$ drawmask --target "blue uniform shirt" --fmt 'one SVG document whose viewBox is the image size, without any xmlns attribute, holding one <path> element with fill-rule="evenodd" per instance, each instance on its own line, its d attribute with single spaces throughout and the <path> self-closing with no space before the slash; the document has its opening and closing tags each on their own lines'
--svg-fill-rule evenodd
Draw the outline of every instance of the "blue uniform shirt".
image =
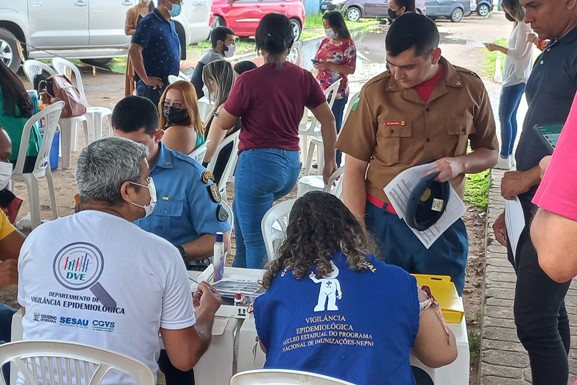
<svg viewBox="0 0 577 385">
<path fill-rule="evenodd" d="M 151 166 L 150 174 L 154 181 L 157 192 L 157 202 L 153 213 L 148 217 L 135 221 L 136 225 L 145 230 L 160 236 L 174 245 L 180 245 L 197 239 L 202 235 L 230 231 L 229 221 L 218 221 L 217 214 L 220 205 L 211 198 L 210 187 L 214 182 L 205 183 L 202 179 L 203 174 L 206 170 L 192 158 L 167 148 L 164 144 L 160 143 L 160 150 L 155 164 Z"/>
<path fill-rule="evenodd" d="M 143 63 L 148 76 L 160 77 L 165 85 L 168 84 L 168 75 L 178 75 L 179 71 L 180 51 L 180 43 L 173 20 L 167 21 L 156 8 L 151 13 L 147 15 L 139 22 L 131 41 L 143 47 Z"/>
</svg>

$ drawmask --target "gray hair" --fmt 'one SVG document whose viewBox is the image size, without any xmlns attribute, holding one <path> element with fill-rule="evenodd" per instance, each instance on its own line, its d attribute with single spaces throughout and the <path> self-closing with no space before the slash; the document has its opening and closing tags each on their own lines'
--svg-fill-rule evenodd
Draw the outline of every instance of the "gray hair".
<svg viewBox="0 0 577 385">
<path fill-rule="evenodd" d="M 126 181 L 137 182 L 141 172 L 140 160 L 147 157 L 148 149 L 143 145 L 127 139 L 116 137 L 107 137 L 93 142 L 84 148 L 80 154 L 77 162 L 76 181 L 81 198 L 86 198 L 105 201 L 114 204 L 122 202 L 120 191 L 121 185 Z"/>
</svg>

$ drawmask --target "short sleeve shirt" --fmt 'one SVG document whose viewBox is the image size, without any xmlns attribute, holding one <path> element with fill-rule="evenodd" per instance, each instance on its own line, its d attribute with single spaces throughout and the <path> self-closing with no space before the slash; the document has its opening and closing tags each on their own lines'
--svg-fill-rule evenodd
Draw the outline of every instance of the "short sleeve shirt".
<svg viewBox="0 0 577 385">
<path fill-rule="evenodd" d="M 260 148 L 277 148 L 297 151 L 299 147 L 299 124 L 305 108 L 313 109 L 327 101 L 318 83 L 310 72 L 286 61 L 278 72 L 275 64 L 269 63 L 240 75 L 234 84 L 224 108 L 228 112 L 236 117 L 240 117 L 242 121 L 240 137 L 239 152 L 247 149 Z"/>
<path fill-rule="evenodd" d="M 469 144 L 473 150 L 481 147 L 493 150 L 498 149 L 498 142 L 495 131 L 495 123 L 488 95 L 481 80 L 476 74 L 463 68 L 453 66 L 442 57 L 441 62 L 446 72 L 438 82 L 426 103 L 414 88 L 404 89 L 396 82 L 388 71 L 372 79 L 363 87 L 357 107 L 352 110 L 337 142 L 337 148 L 349 155 L 361 160 L 370 162 L 366 182 L 367 193 L 385 202 L 389 202 L 383 189 L 396 175 L 410 167 L 442 158 L 465 155 Z M 464 175 L 460 175 L 450 181 L 461 198 L 464 192 Z"/>
<path fill-rule="evenodd" d="M 174 22 L 171 20 L 167 21 L 160 13 L 158 9 L 154 9 L 151 13 L 145 16 L 138 24 L 135 32 L 132 38 L 131 42 L 142 46 L 143 63 L 148 76 L 154 76 L 159 77 L 163 80 L 164 84 L 168 84 L 168 75 L 178 75 L 179 71 L 180 51 L 180 44 L 179 39 Z"/>
<path fill-rule="evenodd" d="M 6 215 L 1 209 L 0 212 L 0 240 L 4 239 L 5 238 L 17 229 L 9 222 L 9 220 Z"/>
<path fill-rule="evenodd" d="M 343 40 L 338 44 L 331 42 L 332 39 L 324 38 L 321 42 L 318 50 L 314 58 L 321 61 L 326 61 L 349 67 L 354 71 L 356 68 L 356 49 L 353 41 L 349 39 Z M 341 80 L 337 94 L 337 98 L 339 99 L 349 95 L 348 76 L 342 73 L 327 69 L 328 70 L 319 70 L 316 77 L 324 91 L 335 82 Z"/>
<path fill-rule="evenodd" d="M 230 223 L 226 220 L 219 220 L 218 215 L 220 204 L 214 200 L 210 187 L 214 182 L 210 180 L 204 181 L 203 177 L 206 170 L 192 158 L 169 149 L 162 143 L 160 143 L 160 151 L 155 163 L 150 170 L 150 174 L 154 181 L 157 192 L 157 202 L 153 213 L 147 217 L 134 222 L 141 228 L 155 234 L 175 245 L 179 245 L 196 240 L 202 235 L 230 231 Z"/>
<path fill-rule="evenodd" d="M 575 170 L 577 170 L 577 156 L 575 156 L 575 143 L 577 143 L 577 97 L 576 95 L 571 111 L 563 129 L 552 158 L 541 183 L 540 184 L 533 201 L 538 206 L 561 216 L 577 221 L 577 201 L 575 198 L 577 194 L 577 179 L 575 176 Z"/>
</svg>

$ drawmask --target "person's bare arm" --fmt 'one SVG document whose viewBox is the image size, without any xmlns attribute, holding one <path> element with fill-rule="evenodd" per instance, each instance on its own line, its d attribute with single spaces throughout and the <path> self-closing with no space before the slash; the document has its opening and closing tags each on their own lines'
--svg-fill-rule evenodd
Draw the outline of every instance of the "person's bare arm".
<svg viewBox="0 0 577 385">
<path fill-rule="evenodd" d="M 447 157 L 437 160 L 434 168 L 426 173 L 429 174 L 436 172 L 441 172 L 437 178 L 437 179 L 442 182 L 451 180 L 461 174 L 472 173 L 476 173 L 492 167 L 498 162 L 498 150 L 495 150 L 484 147 L 480 147 L 467 154 L 454 157 Z"/>
<path fill-rule="evenodd" d="M 150 87 L 157 88 L 163 88 L 162 80 L 158 77 L 148 77 L 148 76 L 144 67 L 143 58 L 142 54 L 143 48 L 142 46 L 136 43 L 131 43 L 129 49 L 129 54 L 134 70 L 145 84 Z"/>
<path fill-rule="evenodd" d="M 526 171 L 511 171 L 505 173 L 501 181 L 501 195 L 506 199 L 512 199 L 518 195 L 528 191 L 530 188 L 539 184 L 541 180 L 541 170 L 539 166 L 536 166 Z"/>
<path fill-rule="evenodd" d="M 211 122 L 210 128 L 207 137 L 207 150 L 203 163 L 209 163 L 214 155 L 218 147 L 223 140 L 231 129 L 232 128 L 227 129 L 222 127 L 220 116 L 223 110 L 223 104 L 217 108 L 217 113 L 214 117 Z"/>
<path fill-rule="evenodd" d="M 349 155 L 346 155 L 345 162 L 346 165 L 344 170 L 343 181 L 343 201 L 349 210 L 350 210 L 360 223 L 364 225 L 365 221 L 366 191 L 365 176 L 369 162 L 360 160 Z"/>
<path fill-rule="evenodd" d="M 537 252 L 539 264 L 545 273 L 552 279 L 557 282 L 562 283 L 567 282 L 577 275 L 577 232 L 577 221 L 562 216 L 544 209 L 540 208 L 533 219 L 530 231 L 533 243 Z"/>
<path fill-rule="evenodd" d="M 350 66 L 346 65 L 333 63 L 328 61 L 323 61 L 312 65 L 318 70 L 330 70 L 343 74 L 349 75 L 354 74 L 355 70 L 355 69 Z"/>
<path fill-rule="evenodd" d="M 214 315 L 222 303 L 220 295 L 205 282 L 201 282 L 197 288 L 201 293 L 200 298 L 196 297 L 200 304 L 195 308 L 196 323 L 194 326 L 184 329 L 172 330 L 161 328 L 160 330 L 164 345 L 171 362 L 177 369 L 184 371 L 191 370 L 210 345 L 212 333 L 212 328 L 214 321 Z"/>
<path fill-rule="evenodd" d="M 0 240 L 0 259 L 3 260 L 9 260 L 7 259 L 17 260 L 20 253 L 20 251 L 25 239 L 25 237 L 20 231 L 16 230 Z"/>
<path fill-rule="evenodd" d="M 184 249 L 186 253 L 187 260 L 194 260 L 207 258 L 213 255 L 213 250 L 215 239 L 215 234 L 204 234 L 195 240 L 181 245 Z M 225 250 L 226 252 L 228 250 L 230 242 L 230 235 L 228 231 L 223 234 L 223 239 Z"/>
<path fill-rule="evenodd" d="M 503 211 L 497 218 L 492 226 L 495 237 L 498 242 L 502 245 L 506 247 L 507 245 L 507 232 L 505 220 L 505 214 Z"/>
<path fill-rule="evenodd" d="M 327 103 L 325 102 L 313 109 L 311 111 L 320 124 L 321 128 L 321 133 L 323 140 L 324 157 L 323 180 L 326 186 L 330 177 L 336 170 L 336 151 L 335 147 L 336 141 L 336 131 L 335 120 L 331 110 Z"/>
<path fill-rule="evenodd" d="M 233 128 L 236 123 L 238 119 L 239 118 L 231 114 L 224 108 L 223 107 L 219 113 L 218 121 L 219 119 L 219 128 L 222 130 L 227 131 Z"/>
<path fill-rule="evenodd" d="M 0 263 L 0 288 L 8 286 L 15 285 L 18 283 L 18 264 L 17 260 L 12 259 L 8 259 Z"/>
<path fill-rule="evenodd" d="M 419 325 L 419 330 L 413 348 L 413 354 L 425 365 L 432 368 L 436 368 L 452 363 L 457 357 L 457 351 L 455 337 L 453 333 L 448 329 L 448 335 L 439 316 L 436 313 L 435 309 L 431 306 L 423 311 L 420 316 Z M 423 301 L 427 298 L 424 292 L 419 289 L 419 301 Z"/>
</svg>

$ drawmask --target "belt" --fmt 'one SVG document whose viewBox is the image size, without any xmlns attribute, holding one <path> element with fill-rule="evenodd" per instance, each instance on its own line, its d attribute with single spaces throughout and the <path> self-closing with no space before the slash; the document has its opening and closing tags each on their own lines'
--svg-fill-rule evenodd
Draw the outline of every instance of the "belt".
<svg viewBox="0 0 577 385">
<path fill-rule="evenodd" d="M 393 214 L 397 214 L 392 204 L 388 203 L 385 202 L 376 197 L 371 195 L 372 194 L 367 194 L 367 200 L 372 204 L 377 207 L 382 209 L 387 212 Z"/>
</svg>

